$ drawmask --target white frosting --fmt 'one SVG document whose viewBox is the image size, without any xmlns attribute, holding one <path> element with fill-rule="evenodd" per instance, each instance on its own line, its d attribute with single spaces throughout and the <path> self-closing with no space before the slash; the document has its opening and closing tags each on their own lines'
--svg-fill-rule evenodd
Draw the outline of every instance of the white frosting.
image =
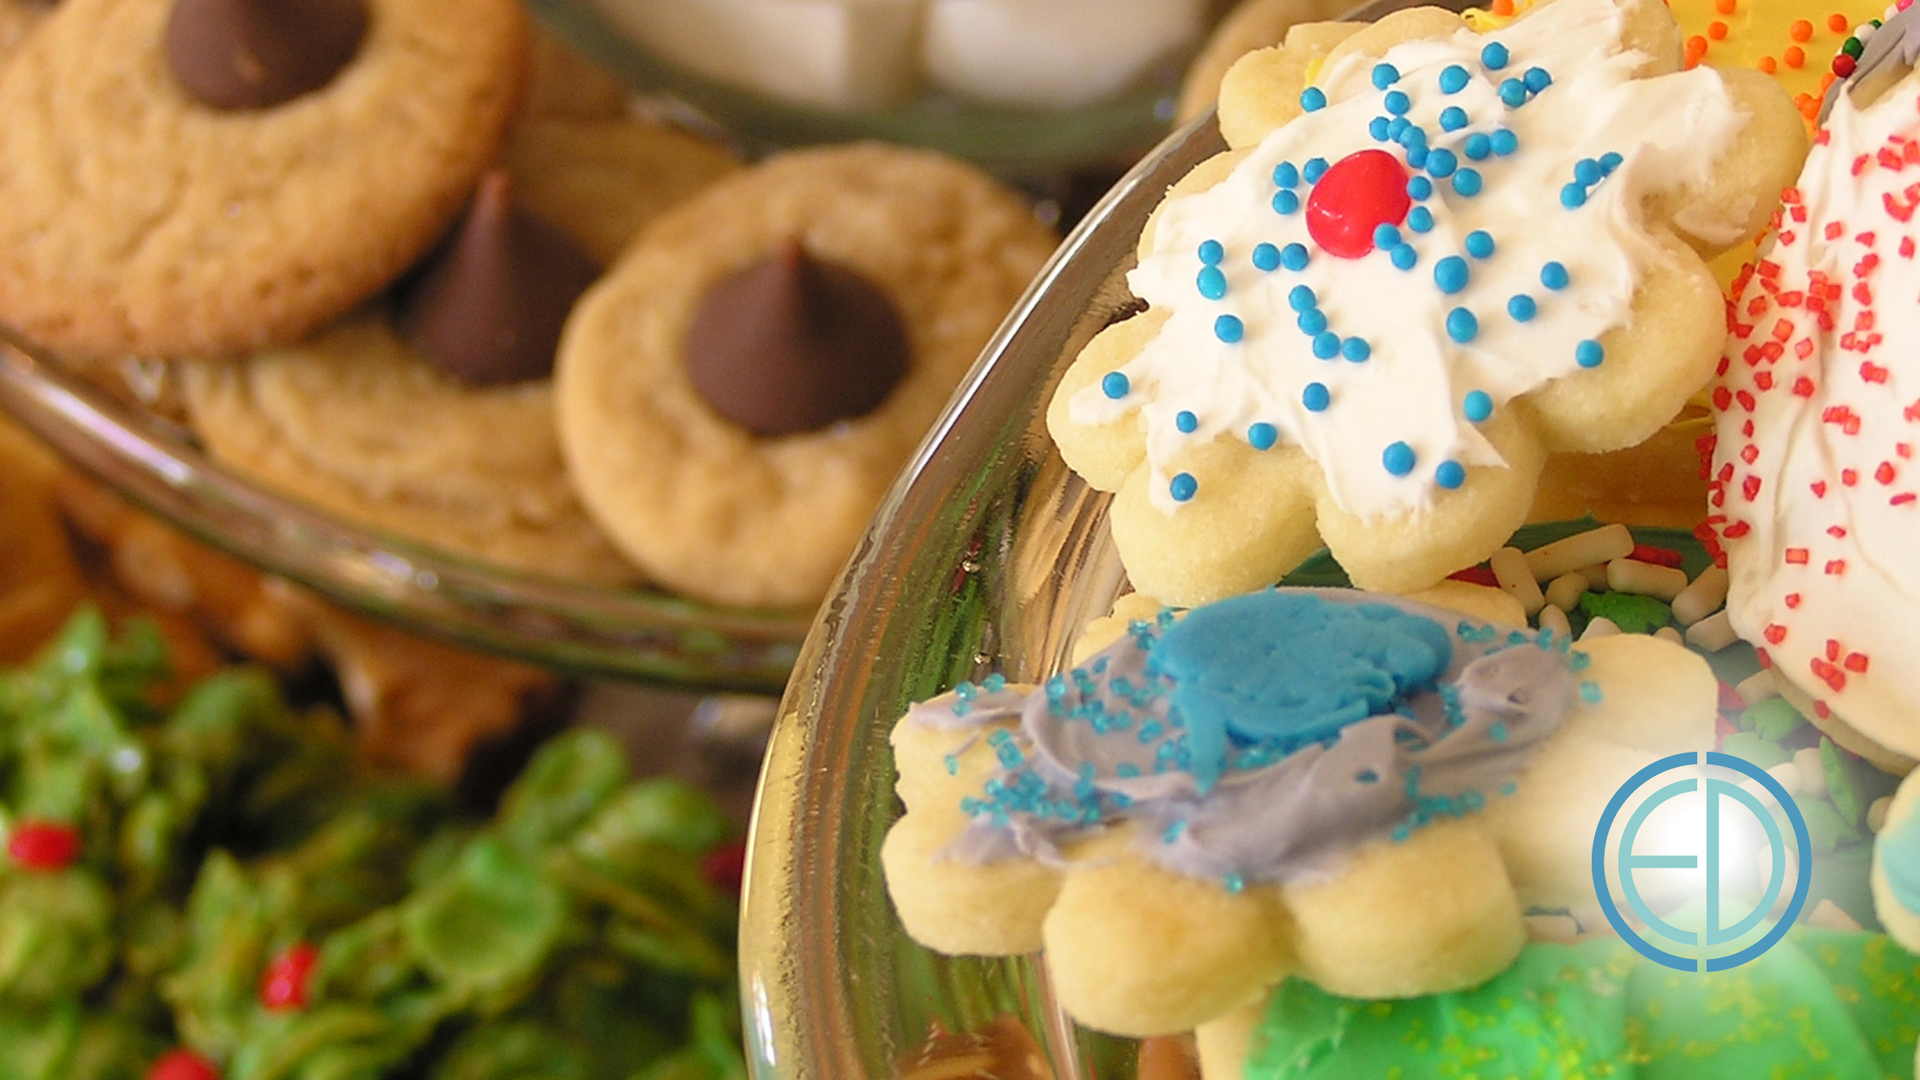
<svg viewBox="0 0 1920 1080">
<path fill-rule="evenodd" d="M 1736 630 L 1765 651 L 1778 672 L 1870 738 L 1905 755 L 1920 755 L 1920 462 L 1911 457 L 1920 446 L 1920 266 L 1913 257 L 1918 221 L 1898 221 L 1888 208 L 1910 207 L 1920 193 L 1920 153 L 1906 150 L 1920 134 L 1920 104 L 1909 81 L 1868 110 L 1839 93 L 1777 232 L 1736 303 L 1725 374 L 1714 390 L 1718 412 L 1712 501 L 1730 572 L 1729 616 Z M 1827 325 L 1804 302 L 1815 291 L 1826 294 Z"/>
<path fill-rule="evenodd" d="M 1348 56 L 1323 73 L 1318 84 L 1329 104 L 1273 131 L 1216 187 L 1168 202 L 1158 223 L 1153 250 L 1128 277 L 1133 292 L 1170 316 L 1162 332 L 1122 369 L 1131 391 L 1116 401 L 1095 384 L 1070 400 L 1071 417 L 1083 425 L 1110 422 L 1138 408 L 1145 416 L 1154 499 L 1171 511 L 1170 463 L 1185 446 L 1224 436 L 1246 440 L 1250 425 L 1266 422 L 1319 463 L 1339 507 L 1367 518 L 1428 506 L 1442 462 L 1497 467 L 1502 459 L 1462 412 L 1469 391 L 1483 391 L 1497 408 L 1549 381 L 1579 371 L 1575 350 L 1627 318 L 1640 266 L 1657 256 L 1638 219 L 1647 192 L 1701 179 L 1743 121 L 1716 74 L 1704 69 L 1639 80 L 1630 75 L 1644 57 L 1621 46 L 1622 9 L 1610 0 L 1555 0 L 1504 30 L 1404 42 L 1380 57 Z M 1304 204 L 1312 185 L 1298 183 L 1303 210 L 1285 215 L 1272 208 L 1275 167 L 1380 148 L 1405 161 L 1403 146 L 1376 141 L 1369 129 L 1391 90 L 1410 97 L 1408 118 L 1484 180 L 1478 196 L 1459 195 L 1450 178 L 1431 178 L 1431 231 L 1398 230 L 1419 256 L 1412 270 L 1401 270 L 1378 248 L 1355 260 L 1319 249 L 1308 232 Z M 1300 283 L 1312 287 L 1333 333 L 1365 339 L 1372 352 L 1364 362 L 1317 359 L 1287 299 Z M 1575 209 L 1561 204 L 1578 162 L 1613 153 L 1624 159 Z M 1250 253 L 1262 243 L 1306 245 L 1310 256 L 1303 271 L 1256 269 Z M 1221 243 L 1227 292 L 1210 300 L 1196 288 L 1202 242 Z M 1501 102 L 1500 85 L 1543 68 L 1552 84 L 1515 109 Z M 1469 161 L 1466 140 L 1507 128 L 1518 138 L 1518 151 Z M 1447 255 L 1466 258 L 1471 280 L 1451 297 L 1435 285 L 1435 265 Z M 1445 330 L 1448 312 L 1459 305 L 1477 317 L 1478 336 L 1460 345 Z M 1382 462 L 1396 441 L 1414 451 L 1411 471 L 1395 477 Z M 1245 339 L 1230 345 L 1215 336 L 1215 320 L 1225 313 L 1243 320 Z M 1548 261 L 1565 265 L 1571 284 L 1559 292 L 1542 286 L 1541 270 Z M 1470 256 L 1464 238 L 1477 229 L 1491 235 L 1496 249 L 1487 259 Z M 1526 323 L 1508 315 L 1508 300 L 1519 293 L 1534 299 L 1538 312 Z M 1310 382 L 1326 386 L 1332 403 L 1317 414 L 1302 403 Z M 1495 72 L 1482 63 L 1482 49 L 1495 41 L 1508 49 L 1509 61 Z M 1442 92 L 1442 72 L 1457 64 L 1469 77 L 1458 92 Z M 1373 70 L 1384 59 L 1400 76 L 1386 91 L 1374 86 Z M 1467 126 L 1444 132 L 1439 115 L 1450 106 L 1465 110 Z M 1178 430 L 1183 410 L 1198 422 L 1193 432 Z M 1207 477 L 1197 476 L 1199 498 L 1206 498 Z"/>
</svg>

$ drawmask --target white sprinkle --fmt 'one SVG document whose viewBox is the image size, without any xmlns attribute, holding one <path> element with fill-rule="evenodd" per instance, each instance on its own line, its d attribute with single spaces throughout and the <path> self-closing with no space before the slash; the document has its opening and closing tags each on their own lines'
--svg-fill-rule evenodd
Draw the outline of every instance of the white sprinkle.
<svg viewBox="0 0 1920 1080">
<path fill-rule="evenodd" d="M 1684 645 L 1684 639 L 1678 630 L 1667 625 L 1656 630 L 1651 636 L 1678 645 Z"/>
<path fill-rule="evenodd" d="M 1885 826 L 1892 799 L 1891 796 L 1883 796 L 1874 800 L 1868 807 L 1866 815 L 1866 822 L 1870 830 L 1875 833 L 1880 832 Z"/>
<path fill-rule="evenodd" d="M 1790 797 L 1806 790 L 1803 772 L 1795 761 L 1790 760 L 1768 768 L 1766 772 L 1778 782 Z"/>
<path fill-rule="evenodd" d="M 1579 568 L 1578 572 L 1587 578 L 1589 591 L 1604 592 L 1608 590 L 1606 563 L 1602 562 Z"/>
<path fill-rule="evenodd" d="M 1671 602 L 1689 583 L 1683 570 L 1627 558 L 1617 558 L 1607 564 L 1608 587 L 1615 591 L 1648 596 Z"/>
<path fill-rule="evenodd" d="M 1620 627 L 1611 620 L 1603 616 L 1597 616 L 1590 620 L 1581 636 L 1581 640 L 1600 638 L 1621 633 Z"/>
<path fill-rule="evenodd" d="M 1551 630 L 1558 640 L 1571 640 L 1572 634 L 1571 627 L 1566 613 L 1559 607 L 1549 603 L 1543 606 L 1538 614 L 1538 626 L 1542 629 Z"/>
<path fill-rule="evenodd" d="M 1683 625 L 1691 625 L 1724 607 L 1729 585 L 1729 575 L 1726 569 L 1718 567 L 1708 567 L 1675 597 L 1672 604 L 1675 619 Z"/>
<path fill-rule="evenodd" d="M 1731 626 L 1727 612 L 1723 609 L 1704 619 L 1695 622 L 1686 629 L 1685 640 L 1705 652 L 1717 652 L 1740 640 Z"/>
<path fill-rule="evenodd" d="M 1501 589 L 1520 602 L 1530 617 L 1536 615 L 1546 603 L 1545 598 L 1534 575 L 1530 572 L 1526 557 L 1517 548 L 1503 547 L 1491 556 L 1489 564 Z"/>
<path fill-rule="evenodd" d="M 1803 793 L 1817 797 L 1824 797 L 1828 790 L 1824 765 L 1819 749 L 1814 747 L 1806 747 L 1795 752 L 1792 757 L 1792 762 L 1799 770 Z"/>
<path fill-rule="evenodd" d="M 1775 681 L 1769 669 L 1761 669 L 1737 684 L 1734 689 L 1744 704 L 1750 706 L 1780 695 Z"/>
<path fill-rule="evenodd" d="M 1589 583 L 1584 574 L 1574 571 L 1555 577 L 1545 590 L 1544 595 L 1547 603 L 1570 614 L 1578 604 L 1580 597 L 1589 589 Z"/>
<path fill-rule="evenodd" d="M 1537 581 L 1549 581 L 1563 574 L 1591 565 L 1626 556 L 1635 548 L 1632 536 L 1625 524 L 1611 524 L 1556 541 L 1526 553 L 1527 565 Z"/>
</svg>

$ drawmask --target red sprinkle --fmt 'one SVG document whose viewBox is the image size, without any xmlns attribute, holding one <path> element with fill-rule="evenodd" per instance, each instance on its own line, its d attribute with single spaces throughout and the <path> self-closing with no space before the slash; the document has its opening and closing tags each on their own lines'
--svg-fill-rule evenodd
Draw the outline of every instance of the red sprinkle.
<svg viewBox="0 0 1920 1080">
<path fill-rule="evenodd" d="M 1680 551 L 1656 546 L 1635 544 L 1628 558 L 1665 567 L 1680 568 L 1683 560 Z"/>
<path fill-rule="evenodd" d="M 7 850 L 9 857 L 22 868 L 33 871 L 50 872 L 64 869 L 77 861 L 81 853 L 82 843 L 79 833 L 68 825 L 52 822 L 25 820 L 16 825 L 8 841 Z"/>
<path fill-rule="evenodd" d="M 286 1011 L 304 1009 L 308 1003 L 308 991 L 312 973 L 319 959 L 319 950 L 310 943 L 302 942 L 293 945 L 269 962 L 262 979 L 259 990 L 260 1003 L 270 1011 Z"/>
<path fill-rule="evenodd" d="M 164 1054 L 153 1063 L 146 1075 L 146 1080 L 220 1080 L 220 1074 L 213 1064 L 206 1059 L 185 1048 L 177 1048 Z"/>
</svg>

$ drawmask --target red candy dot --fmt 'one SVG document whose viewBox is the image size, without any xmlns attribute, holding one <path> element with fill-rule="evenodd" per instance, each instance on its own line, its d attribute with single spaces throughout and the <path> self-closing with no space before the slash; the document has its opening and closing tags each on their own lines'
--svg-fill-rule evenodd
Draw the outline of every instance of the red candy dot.
<svg viewBox="0 0 1920 1080">
<path fill-rule="evenodd" d="M 297 1010 L 306 1007 L 310 977 L 319 957 L 318 949 L 305 942 L 293 945 L 269 963 L 263 976 L 259 991 L 260 1001 L 265 1008 L 275 1011 Z"/>
<path fill-rule="evenodd" d="M 1321 248 L 1335 256 L 1352 259 L 1361 257 L 1374 249 L 1373 233 L 1380 224 L 1399 225 L 1405 220 L 1412 201 L 1407 192 L 1408 172 L 1400 160 L 1384 150 L 1370 149 L 1353 153 L 1332 164 L 1314 186 L 1307 200 L 1306 223 L 1310 235 Z"/>
<path fill-rule="evenodd" d="M 49 872 L 66 868 L 78 859 L 81 849 L 81 839 L 77 831 L 67 825 L 49 822 L 24 821 L 14 827 L 8 841 L 7 852 L 12 861 L 26 870 Z"/>
<path fill-rule="evenodd" d="M 155 1061 L 146 1075 L 146 1080 L 220 1080 L 220 1074 L 211 1062 L 187 1049 L 176 1049 L 168 1052 Z"/>
</svg>

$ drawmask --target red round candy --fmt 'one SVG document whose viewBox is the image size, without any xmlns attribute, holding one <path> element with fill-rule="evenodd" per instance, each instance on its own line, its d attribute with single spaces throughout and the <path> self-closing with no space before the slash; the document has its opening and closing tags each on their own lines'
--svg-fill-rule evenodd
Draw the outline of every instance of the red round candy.
<svg viewBox="0 0 1920 1080">
<path fill-rule="evenodd" d="M 146 1080 L 220 1080 L 220 1074 L 211 1062 L 187 1049 L 182 1048 L 169 1051 L 154 1062 L 146 1076 Z"/>
<path fill-rule="evenodd" d="M 310 977 L 319 957 L 318 948 L 303 942 L 294 945 L 269 962 L 262 979 L 259 994 L 262 1005 L 269 1010 L 280 1011 L 301 1009 L 307 1005 Z"/>
<path fill-rule="evenodd" d="M 1336 256 L 1352 259 L 1362 257 L 1374 249 L 1373 233 L 1380 224 L 1402 225 L 1413 202 L 1407 191 L 1408 171 L 1398 158 L 1384 150 L 1369 149 L 1355 152 L 1332 164 L 1314 185 L 1306 203 L 1306 223 L 1310 235 L 1321 248 Z"/>
<path fill-rule="evenodd" d="M 721 846 L 709 852 L 702 858 L 701 869 L 706 880 L 717 888 L 736 895 L 740 893 L 743 884 L 746 849 L 744 841 L 736 841 Z"/>
<path fill-rule="evenodd" d="M 64 824 L 40 821 L 23 821 L 15 826 L 8 840 L 7 851 L 13 862 L 27 870 L 49 872 L 64 869 L 78 860 L 81 850 L 81 838 L 76 829 Z"/>
</svg>

